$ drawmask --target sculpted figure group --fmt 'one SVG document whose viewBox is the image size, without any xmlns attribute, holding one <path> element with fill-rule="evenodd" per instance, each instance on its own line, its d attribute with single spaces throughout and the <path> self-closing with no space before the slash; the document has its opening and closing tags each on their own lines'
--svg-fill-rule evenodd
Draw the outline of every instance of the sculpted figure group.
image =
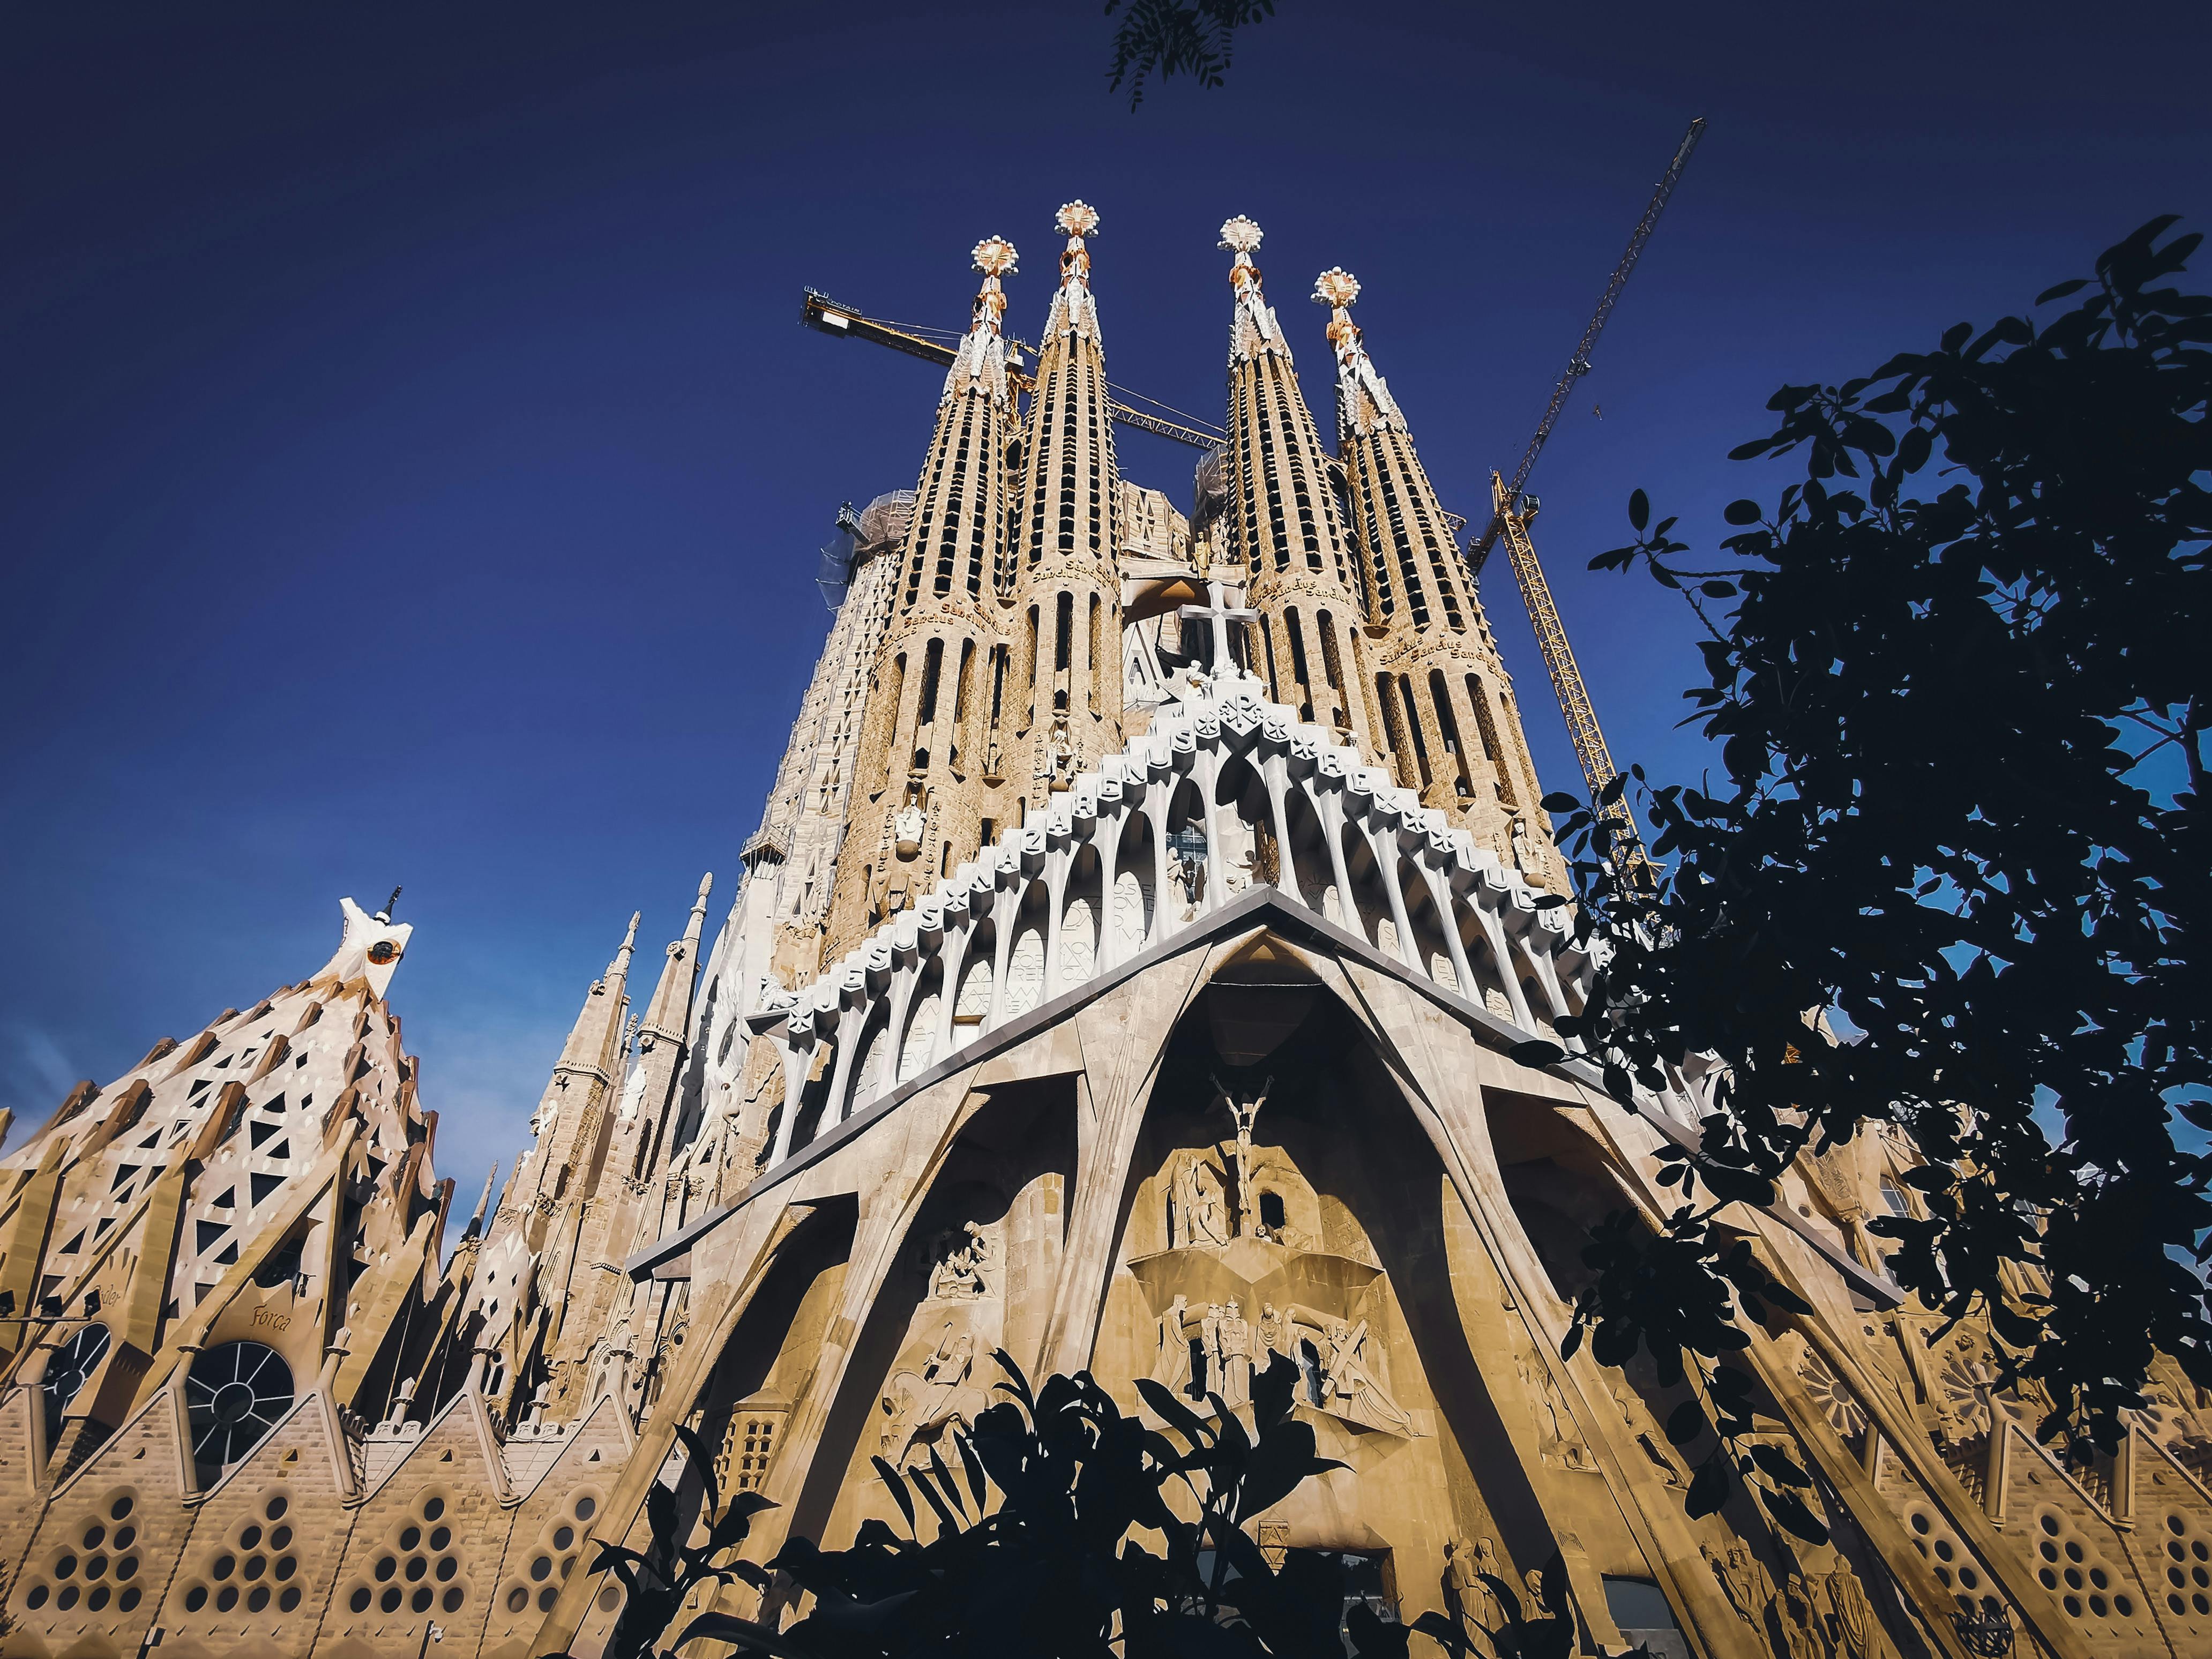
<svg viewBox="0 0 2212 1659">
<path fill-rule="evenodd" d="M 1736 1614 L 1790 1659 L 1894 1659 L 1894 1652 L 1875 1616 L 1860 1579 L 1846 1569 L 1826 1573 L 1791 1572 L 1778 1592 L 1767 1569 L 1740 1540 L 1731 1546 L 1725 1559 L 1708 1547 L 1703 1553 Z"/>
<path fill-rule="evenodd" d="M 1404 1435 L 1413 1433 L 1412 1418 L 1386 1390 L 1364 1357 L 1371 1333 L 1364 1319 L 1354 1325 L 1298 1305 L 1284 1311 L 1264 1303 L 1256 1330 L 1237 1300 L 1195 1307 L 1178 1293 L 1159 1319 L 1153 1377 L 1196 1400 L 1218 1393 L 1231 1409 L 1249 1404 L 1252 1376 L 1279 1355 L 1291 1360 L 1301 1370 L 1303 1401 L 1375 1428 Z"/>
</svg>

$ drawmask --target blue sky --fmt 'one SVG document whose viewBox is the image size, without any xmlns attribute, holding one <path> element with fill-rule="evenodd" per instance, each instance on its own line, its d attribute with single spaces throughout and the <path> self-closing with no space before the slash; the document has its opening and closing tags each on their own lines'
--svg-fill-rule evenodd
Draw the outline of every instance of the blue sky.
<svg viewBox="0 0 2212 1659">
<path fill-rule="evenodd" d="M 1676 721 L 1696 666 L 1687 617 L 1645 582 L 1587 574 L 1588 556 L 1622 540 L 1632 488 L 1705 533 L 1758 475 L 1725 459 L 1779 383 L 1859 373 L 1957 320 L 2016 309 L 2154 212 L 2212 220 L 2212 131 L 2203 8 L 2032 6 L 1504 8 L 1293 0 L 1245 40 L 1225 89 L 1161 84 L 1134 116 L 1103 84 L 1110 27 L 1091 0 L 975 0 L 934 6 L 562 8 L 11 8 L 0 38 L 0 552 L 7 578 L 0 763 L 0 1103 L 40 1120 L 78 1076 L 112 1079 L 150 1044 L 313 970 L 336 943 L 339 895 L 374 902 L 399 882 L 416 939 L 392 994 L 441 1121 L 438 1163 L 471 1196 L 490 1158 L 510 1156 L 580 998 L 638 908 L 650 967 L 711 868 L 719 920 L 826 620 L 811 575 L 837 505 L 914 482 L 938 380 L 924 365 L 798 327 L 804 283 L 893 318 L 957 327 L 971 289 L 965 251 L 993 232 L 1023 249 L 1009 321 L 1033 337 L 1050 290 L 1053 209 L 1079 194 L 1102 210 L 1094 276 L 1116 381 L 1218 420 L 1229 299 L 1215 228 L 1241 211 L 1267 230 L 1260 258 L 1325 421 L 1330 400 L 1313 274 L 1341 263 L 1365 284 L 1358 314 L 1449 505 L 1475 516 L 1492 466 L 1510 468 L 1681 127 L 1703 113 L 1711 131 L 1538 473 L 1538 540 L 1617 758 L 1683 777 L 1705 762 Z M 1500 561 L 1485 592 L 1550 784 L 1577 775 L 1517 594 Z M 1190 453 L 1126 434 L 1124 471 L 1188 501 Z"/>
</svg>

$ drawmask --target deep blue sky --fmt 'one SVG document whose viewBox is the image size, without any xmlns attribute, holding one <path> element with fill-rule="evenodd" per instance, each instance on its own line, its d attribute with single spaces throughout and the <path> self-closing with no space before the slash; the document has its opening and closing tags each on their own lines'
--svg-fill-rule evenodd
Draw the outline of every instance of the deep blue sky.
<svg viewBox="0 0 2212 1659">
<path fill-rule="evenodd" d="M 639 908 L 650 972 L 708 867 L 719 920 L 826 620 L 810 577 L 837 503 L 914 482 L 939 377 L 921 364 L 797 327 L 802 283 L 895 318 L 959 326 L 971 289 L 965 250 L 989 232 L 1022 247 L 1010 321 L 1033 337 L 1050 289 L 1053 209 L 1079 194 L 1103 211 L 1095 273 L 1115 380 L 1218 419 L 1228 304 L 1218 224 L 1243 211 L 1268 232 L 1260 259 L 1328 420 L 1316 270 L 1341 262 L 1367 285 L 1358 313 L 1449 504 L 1480 512 L 1491 466 L 1510 466 L 1665 159 L 1692 114 L 1711 130 L 1539 472 L 1539 539 L 1616 755 L 1679 775 L 1704 763 L 1674 722 L 1696 666 L 1683 617 L 1644 582 L 1587 574 L 1638 483 L 1694 530 L 1757 480 L 1725 459 L 1782 380 L 1844 377 L 1959 320 L 2016 308 L 2156 211 L 2212 220 L 2212 128 L 2203 6 L 1507 7 L 1291 0 L 1245 40 L 1226 89 L 1162 84 L 1135 116 L 1103 85 L 1109 28 L 1094 0 L 971 0 L 963 4 L 605 8 L 9 7 L 0 34 L 0 551 L 7 575 L 0 767 L 0 1103 L 41 1120 L 76 1077 L 112 1078 L 149 1045 L 318 967 L 335 943 L 340 894 L 372 902 L 400 881 L 416 940 L 392 990 L 442 1124 L 439 1164 L 472 1193 L 487 1159 L 510 1154 L 582 992 Z M 1553 784 L 1577 775 L 1517 596 L 1501 561 L 1486 593 Z M 1189 453 L 1127 434 L 1124 469 L 1188 501 Z"/>
</svg>

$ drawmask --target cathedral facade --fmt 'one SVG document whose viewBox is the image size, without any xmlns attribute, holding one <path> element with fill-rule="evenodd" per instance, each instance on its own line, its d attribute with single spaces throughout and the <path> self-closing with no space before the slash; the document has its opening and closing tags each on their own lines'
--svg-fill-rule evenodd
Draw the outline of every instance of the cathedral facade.
<svg viewBox="0 0 2212 1659">
<path fill-rule="evenodd" d="M 2039 1402 L 1996 1389 L 1989 1333 L 1942 1326 L 1899 1297 L 1867 1219 L 1913 1209 L 1908 1147 L 1877 1132 L 1801 1163 L 1770 1207 L 1734 1206 L 1727 1225 L 1814 1309 L 1748 1328 L 1757 1433 L 1805 1468 L 1832 1541 L 1812 1547 L 1773 1528 L 1746 1495 L 1692 1519 L 1685 1490 L 1708 1445 L 1668 1439 L 1682 1386 L 1562 1352 L 1589 1228 L 1617 1210 L 1665 1215 L 1657 1152 L 1696 1135 L 1701 1079 L 1620 1106 L 1584 1064 L 1516 1059 L 1578 1009 L 1590 973 L 1555 902 L 1566 890 L 1512 687 L 1450 520 L 1352 313 L 1359 284 L 1341 269 L 1318 277 L 1336 430 L 1322 432 L 1258 265 L 1259 227 L 1228 222 L 1228 443 L 1199 467 L 1190 514 L 1120 474 L 1091 255 L 1099 216 L 1079 201 L 1056 216 L 1060 252 L 1033 377 L 1019 372 L 1004 325 L 1017 250 L 991 237 L 916 483 L 845 519 L 836 615 L 724 919 L 709 939 L 710 877 L 659 962 L 637 963 L 638 917 L 585 997 L 516 1161 L 462 1222 L 388 993 L 412 930 L 345 900 L 340 948 L 322 970 L 68 1098 L 0 1167 L 0 1654 L 101 1659 L 133 1656 L 599 1656 L 624 1603 L 589 1546 L 641 1538 L 656 1482 L 696 1515 L 704 1485 L 676 1431 L 698 1431 L 720 1487 L 770 1499 L 744 1551 L 763 1562 L 793 1535 L 841 1547 L 870 1518 L 902 1524 L 878 1472 L 945 1450 L 991 1399 L 1001 1350 L 1030 1376 L 1088 1370 L 1133 1413 L 1149 1377 L 1206 1413 L 1246 1409 L 1255 1372 L 1285 1359 L 1329 1472 L 1250 1522 L 1261 1550 L 1328 1552 L 1386 1619 L 1443 1612 L 1489 1653 L 1498 1582 L 1565 1591 L 1582 1653 L 1834 1659 L 1998 1652 L 2212 1655 L 2212 1411 L 2170 1366 L 2115 1460 L 2063 1469 L 2033 1440 Z M 793 1608 L 732 1585 L 728 1610 L 775 1620 Z"/>
</svg>

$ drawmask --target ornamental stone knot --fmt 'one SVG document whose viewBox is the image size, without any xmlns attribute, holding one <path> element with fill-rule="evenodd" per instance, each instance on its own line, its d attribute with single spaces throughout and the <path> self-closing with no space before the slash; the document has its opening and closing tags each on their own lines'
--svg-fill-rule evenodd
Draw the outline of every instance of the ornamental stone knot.
<svg viewBox="0 0 2212 1659">
<path fill-rule="evenodd" d="M 1256 251 L 1261 241 L 1263 234 L 1260 227 L 1248 216 L 1239 215 L 1227 221 L 1221 228 L 1219 247 L 1239 254 L 1249 255 Z"/>
<path fill-rule="evenodd" d="M 1340 267 L 1333 267 L 1318 275 L 1312 297 L 1315 302 L 1340 308 L 1352 307 L 1359 295 L 1361 286 L 1357 278 Z"/>
<path fill-rule="evenodd" d="M 1098 211 L 1079 198 L 1061 206 L 1055 214 L 1054 223 L 1063 234 L 1073 237 L 1085 237 L 1095 234 L 1100 222 Z"/>
<path fill-rule="evenodd" d="M 1015 270 L 1017 267 L 1018 253 L 1012 244 L 1001 236 L 990 236 L 979 242 L 972 252 L 973 268 L 989 276 L 997 277 Z"/>
</svg>

